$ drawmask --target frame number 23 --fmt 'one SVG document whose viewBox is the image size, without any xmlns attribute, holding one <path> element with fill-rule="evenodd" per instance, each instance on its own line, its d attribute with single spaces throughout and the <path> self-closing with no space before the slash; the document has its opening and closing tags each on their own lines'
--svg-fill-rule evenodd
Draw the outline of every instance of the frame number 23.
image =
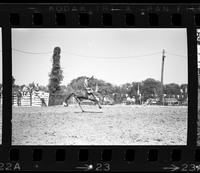
<svg viewBox="0 0 200 173">
<path fill-rule="evenodd" d="M 97 163 L 96 166 L 95 170 L 98 171 L 110 171 L 110 164 L 108 163 Z"/>
</svg>

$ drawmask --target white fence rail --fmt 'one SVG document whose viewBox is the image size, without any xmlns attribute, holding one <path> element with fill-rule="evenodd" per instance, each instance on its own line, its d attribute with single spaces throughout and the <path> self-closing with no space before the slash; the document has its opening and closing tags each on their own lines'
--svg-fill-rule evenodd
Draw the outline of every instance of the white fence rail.
<svg viewBox="0 0 200 173">
<path fill-rule="evenodd" d="M 22 96 L 21 101 L 21 106 L 42 106 L 42 103 L 40 97 L 37 96 L 40 96 L 41 93 L 39 92 L 37 93 L 33 93 L 32 96 L 32 98 L 30 94 L 30 93 L 25 94 L 27 95 Z M 49 100 L 49 93 L 44 93 L 44 99 L 47 106 L 48 106 Z M 13 97 L 13 106 L 18 106 L 17 103 L 17 98 L 16 93 Z"/>
</svg>

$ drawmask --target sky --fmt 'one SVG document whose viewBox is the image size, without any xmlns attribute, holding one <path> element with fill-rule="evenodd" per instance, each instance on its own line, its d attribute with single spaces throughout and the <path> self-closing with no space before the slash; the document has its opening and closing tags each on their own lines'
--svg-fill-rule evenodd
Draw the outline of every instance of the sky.
<svg viewBox="0 0 200 173">
<path fill-rule="evenodd" d="M 48 75 L 50 73 L 52 66 L 52 57 L 54 47 L 59 46 L 61 49 L 61 67 L 63 71 L 64 78 L 61 84 L 66 86 L 71 80 L 81 76 L 94 76 L 94 78 L 101 79 L 116 85 L 120 85 L 129 82 L 145 80 L 147 78 L 153 78 L 157 80 L 161 80 L 161 74 L 162 52 L 164 48 L 166 52 L 166 55 L 164 67 L 164 84 L 171 83 L 176 83 L 180 84 L 184 83 L 188 83 L 187 41 L 187 34 L 186 29 L 166 28 L 168 29 L 151 29 L 121 28 L 115 29 L 107 28 L 87 28 L 75 29 L 71 28 L 63 29 L 22 29 L 16 28 L 12 30 L 12 73 L 15 79 L 15 83 L 19 85 L 26 84 L 26 85 L 32 82 L 39 83 L 39 85 L 48 85 L 49 78 Z"/>
</svg>

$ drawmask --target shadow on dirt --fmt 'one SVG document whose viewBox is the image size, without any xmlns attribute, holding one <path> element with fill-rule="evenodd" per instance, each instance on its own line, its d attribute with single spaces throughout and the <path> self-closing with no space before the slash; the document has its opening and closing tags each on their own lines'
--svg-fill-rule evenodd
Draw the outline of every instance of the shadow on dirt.
<svg viewBox="0 0 200 173">
<path fill-rule="evenodd" d="M 91 111 L 86 111 L 82 112 L 83 111 L 79 112 L 73 112 L 76 113 L 102 113 L 104 112 Z"/>
</svg>

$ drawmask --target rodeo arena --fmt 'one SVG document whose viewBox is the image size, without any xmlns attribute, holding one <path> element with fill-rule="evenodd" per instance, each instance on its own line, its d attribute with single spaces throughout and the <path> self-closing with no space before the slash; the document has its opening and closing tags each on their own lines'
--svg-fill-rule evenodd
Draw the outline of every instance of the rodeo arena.
<svg viewBox="0 0 200 173">
<path fill-rule="evenodd" d="M 135 88 L 132 95 L 127 92 L 121 92 L 126 90 L 126 86 L 122 91 L 119 86 L 114 92 L 114 86 L 101 80 L 92 77 L 83 76 L 73 80 L 66 86 L 62 90 L 63 97 L 59 96 L 60 93 L 54 97 L 51 92 L 47 92 L 48 90 L 41 89 L 38 84 L 20 86 L 13 91 L 12 138 L 12 145 L 187 145 L 187 138 L 188 94 L 187 83 L 181 89 L 178 84 L 178 94 L 170 94 L 164 93 L 163 85 L 163 69 L 162 67 L 161 78 L 161 82 L 157 81 L 161 87 L 161 94 L 157 92 L 160 88 L 158 87 L 156 91 L 144 99 L 145 93 L 141 88 L 142 84 L 130 85 L 130 88 Z M 60 49 L 54 48 L 53 59 L 57 64 L 60 59 Z M 77 87 L 82 90 L 78 94 Z M 164 66 L 164 54 L 162 57 Z M 94 81 L 99 82 L 96 86 Z M 89 84 L 93 82 L 93 87 Z"/>
<path fill-rule="evenodd" d="M 146 100 L 146 102 L 141 101 L 141 94 L 138 89 L 138 97 L 131 97 L 126 94 L 122 103 L 115 104 L 115 103 L 111 96 L 105 96 L 101 105 L 100 109 L 91 100 L 83 100 L 80 105 L 76 100 L 77 97 L 72 97 L 67 107 L 62 104 L 51 106 L 49 103 L 49 93 L 41 90 L 31 89 L 29 87 L 25 87 L 21 90 L 16 91 L 13 95 L 13 114 L 12 125 L 13 131 L 12 144 L 15 145 L 185 145 L 187 141 L 187 97 L 185 100 L 186 103 L 180 103 L 177 98 L 182 96 L 173 96 L 170 98 L 165 98 L 165 104 L 160 106 L 159 98 L 150 98 Z"/>
</svg>

